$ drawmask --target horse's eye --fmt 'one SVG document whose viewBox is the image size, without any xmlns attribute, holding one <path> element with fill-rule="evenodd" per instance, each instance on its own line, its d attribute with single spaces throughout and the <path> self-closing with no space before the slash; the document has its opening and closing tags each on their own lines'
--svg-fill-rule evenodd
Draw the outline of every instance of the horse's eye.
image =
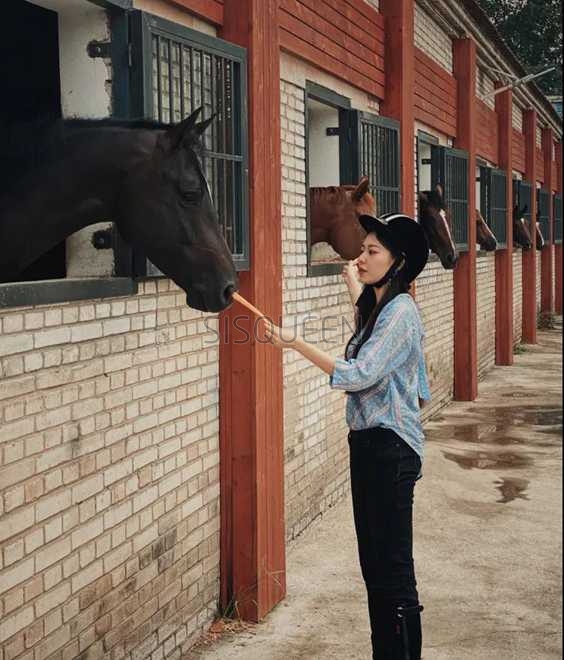
<svg viewBox="0 0 564 660">
<path fill-rule="evenodd" d="M 199 201 L 201 197 L 201 192 L 193 190 L 182 190 L 180 193 L 183 200 L 190 203 L 195 203 Z"/>
</svg>

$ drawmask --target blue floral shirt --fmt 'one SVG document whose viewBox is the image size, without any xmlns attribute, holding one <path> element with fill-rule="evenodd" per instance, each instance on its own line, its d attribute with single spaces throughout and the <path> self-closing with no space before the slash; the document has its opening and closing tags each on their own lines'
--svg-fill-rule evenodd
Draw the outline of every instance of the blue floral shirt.
<svg viewBox="0 0 564 660">
<path fill-rule="evenodd" d="M 419 398 L 429 401 L 430 393 L 423 350 L 424 329 L 418 309 L 411 295 L 406 293 L 397 295 L 381 310 L 370 337 L 360 349 L 356 358 L 350 358 L 357 340 L 352 341 L 346 359 L 337 358 L 334 371 L 330 378 L 330 387 L 347 391 L 346 421 L 351 430 L 359 430 L 380 426 L 391 429 L 407 442 L 410 447 L 417 452 L 423 463 L 424 451 L 424 437 L 420 416 Z"/>
</svg>

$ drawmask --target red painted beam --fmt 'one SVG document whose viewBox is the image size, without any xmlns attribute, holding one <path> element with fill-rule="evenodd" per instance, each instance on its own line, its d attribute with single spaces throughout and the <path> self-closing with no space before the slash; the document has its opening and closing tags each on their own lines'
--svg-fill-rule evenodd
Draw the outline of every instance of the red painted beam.
<svg viewBox="0 0 564 660">
<path fill-rule="evenodd" d="M 507 178 L 506 201 L 506 225 L 507 247 L 496 251 L 495 258 L 496 288 L 496 316 L 495 321 L 496 335 L 495 344 L 497 365 L 513 365 L 513 238 L 512 217 L 513 203 L 512 180 L 513 145 L 512 110 L 512 91 L 508 90 L 495 96 L 495 108 L 497 116 L 498 134 L 498 146 L 499 168 L 505 170 Z"/>
<path fill-rule="evenodd" d="M 551 128 L 543 128 L 542 133 L 542 144 L 544 160 L 544 188 L 548 190 L 550 195 L 549 214 L 549 235 L 545 237 L 545 246 L 541 253 L 541 311 L 547 313 L 552 313 L 554 310 L 553 297 L 553 256 L 554 252 L 553 247 L 553 214 L 552 191 L 553 186 L 552 175 L 552 166 L 553 132 Z"/>
<path fill-rule="evenodd" d="M 563 271 L 563 261 L 562 244 L 555 246 L 554 254 L 555 264 L 555 312 L 562 315 L 563 305 Z M 561 195 L 562 191 L 562 140 L 555 145 L 555 155 L 557 166 L 557 179 L 555 188 Z"/>
<path fill-rule="evenodd" d="M 533 185 L 533 193 L 531 199 L 531 238 L 533 246 L 530 250 L 523 250 L 522 282 L 523 286 L 523 303 L 522 318 L 523 322 L 522 339 L 524 343 L 535 344 L 537 340 L 537 314 L 536 291 L 536 269 L 535 228 L 537 213 L 536 182 L 537 178 L 536 137 L 537 114 L 535 109 L 528 109 L 523 112 L 523 130 L 525 141 L 525 179 Z"/>
<path fill-rule="evenodd" d="M 476 78 L 476 43 L 470 39 L 458 39 L 453 41 L 454 53 L 454 76 L 457 81 L 458 94 L 457 134 L 454 146 L 468 151 L 468 250 L 461 254 L 454 273 L 454 399 L 459 400 L 470 401 L 476 398 L 478 390 L 476 280 L 475 164 L 476 164 L 475 145 L 476 107 L 475 100 Z"/>
<path fill-rule="evenodd" d="M 241 307 L 235 306 L 220 316 L 221 326 L 232 330 L 229 342 L 224 331 L 220 352 L 221 560 L 221 598 L 223 607 L 236 604 L 237 613 L 246 620 L 259 621 L 283 598 L 286 592 L 285 563 L 283 423 L 283 375 L 281 350 L 257 341 L 253 333 L 254 318 L 249 318 Z M 250 215 L 250 271 L 240 274 L 240 293 L 278 322 L 282 312 L 280 86 L 278 0 L 224 0 L 224 23 L 220 37 L 248 48 L 248 80 Z M 239 318 L 236 324 L 249 333 L 250 339 L 236 344 L 235 340 L 244 339 L 244 332 L 235 333 L 235 316 L 245 316 L 246 320 Z"/>
<path fill-rule="evenodd" d="M 385 95 L 380 107 L 381 114 L 399 121 L 401 126 L 400 137 L 401 187 L 401 211 L 413 216 L 415 208 L 414 185 L 414 159 L 413 155 L 414 143 L 414 69 L 415 65 L 414 42 L 414 3 L 410 0 L 380 0 L 380 10 L 385 20 Z"/>
</svg>

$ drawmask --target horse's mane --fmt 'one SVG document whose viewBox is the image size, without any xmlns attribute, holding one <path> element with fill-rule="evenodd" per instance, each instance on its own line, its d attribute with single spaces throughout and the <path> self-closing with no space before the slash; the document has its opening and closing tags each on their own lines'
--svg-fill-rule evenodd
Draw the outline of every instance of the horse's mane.
<svg viewBox="0 0 564 660">
<path fill-rule="evenodd" d="M 148 119 L 116 119 L 110 117 L 101 119 L 73 119 L 46 118 L 23 122 L 0 125 L 0 196 L 12 189 L 23 176 L 41 166 L 49 165 L 60 155 L 66 139 L 70 135 L 81 129 L 106 128 L 157 130 L 166 130 L 170 125 Z"/>
<path fill-rule="evenodd" d="M 344 185 L 342 186 L 316 187 L 310 187 L 309 191 L 311 200 L 316 201 L 320 198 L 333 202 L 337 202 L 346 198 L 346 192 L 357 189 L 355 185 Z"/>
</svg>

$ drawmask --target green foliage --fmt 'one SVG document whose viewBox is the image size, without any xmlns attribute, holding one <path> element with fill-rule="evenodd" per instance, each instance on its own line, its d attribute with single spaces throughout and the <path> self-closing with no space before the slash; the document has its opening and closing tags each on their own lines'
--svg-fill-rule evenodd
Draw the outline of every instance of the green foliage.
<svg viewBox="0 0 564 660">
<path fill-rule="evenodd" d="M 543 92 L 548 95 L 562 95 L 562 38 L 561 15 L 561 0 L 478 0 L 481 6 L 497 28 L 507 44 L 519 59 L 528 71 L 539 71 L 553 65 L 557 65 L 557 70 L 540 78 L 536 82 Z"/>
</svg>

